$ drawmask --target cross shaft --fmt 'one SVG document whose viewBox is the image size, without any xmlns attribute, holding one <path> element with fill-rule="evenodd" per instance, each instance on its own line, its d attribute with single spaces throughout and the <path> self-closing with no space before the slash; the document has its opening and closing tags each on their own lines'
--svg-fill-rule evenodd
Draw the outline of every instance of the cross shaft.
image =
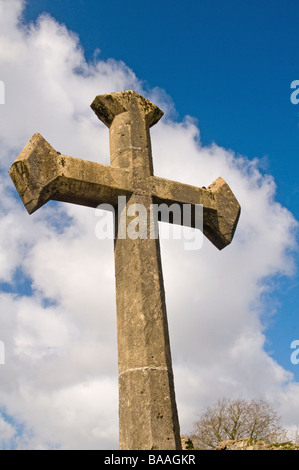
<svg viewBox="0 0 299 470">
<path fill-rule="evenodd" d="M 39 134 L 35 134 L 11 167 L 10 174 L 28 212 L 32 213 L 51 199 L 94 207 L 105 202 L 116 207 L 119 195 L 126 196 L 126 210 L 133 204 L 143 204 L 150 220 L 150 208 L 153 203 L 203 205 L 203 232 L 217 248 L 222 249 L 231 242 L 240 215 L 240 206 L 226 183 L 220 177 L 207 189 L 190 186 L 154 176 L 149 129 L 164 115 L 160 109 L 135 92 L 128 91 L 97 96 L 91 106 L 95 113 L 109 128 L 111 165 L 109 166 L 73 158 L 56 152 Z M 146 238 L 121 238 L 115 225 L 115 267 L 118 341 L 120 449 L 181 449 L 179 426 L 175 397 L 159 241 L 150 237 L 148 226 Z M 190 226 L 196 226 L 193 219 Z"/>
</svg>

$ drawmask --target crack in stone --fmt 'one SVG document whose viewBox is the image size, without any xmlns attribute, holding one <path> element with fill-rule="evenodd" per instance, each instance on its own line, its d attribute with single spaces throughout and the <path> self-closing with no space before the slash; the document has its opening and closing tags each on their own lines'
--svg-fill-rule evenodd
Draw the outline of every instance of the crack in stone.
<svg viewBox="0 0 299 470">
<path fill-rule="evenodd" d="M 137 248 L 133 249 L 132 253 L 129 259 L 129 260 L 126 261 L 119 269 L 115 274 L 115 276 L 118 276 L 121 271 L 129 264 L 136 253 L 136 249 Z"/>
<path fill-rule="evenodd" d="M 150 298 L 153 294 L 152 290 L 151 292 L 148 293 L 144 295 L 139 299 L 134 299 L 134 301 L 127 310 L 128 313 L 130 313 L 136 305 L 137 305 L 144 302 L 147 298 Z M 152 309 L 151 308 L 152 313 L 156 310 L 160 308 L 163 308 L 162 305 L 161 299 L 157 298 L 156 302 Z M 156 298 L 156 295 L 155 296 Z M 147 328 L 147 325 L 146 326 Z"/>
</svg>

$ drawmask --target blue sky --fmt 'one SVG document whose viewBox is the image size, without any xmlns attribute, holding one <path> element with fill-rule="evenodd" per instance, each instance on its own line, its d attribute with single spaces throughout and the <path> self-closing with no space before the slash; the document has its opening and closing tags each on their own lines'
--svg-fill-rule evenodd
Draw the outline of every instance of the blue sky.
<svg viewBox="0 0 299 470">
<path fill-rule="evenodd" d="M 117 370 L 113 246 L 106 240 L 99 242 L 94 235 L 95 218 L 92 210 L 65 204 L 49 203 L 29 218 L 7 174 L 8 168 L 34 133 L 38 131 L 58 150 L 68 155 L 109 163 L 108 132 L 94 118 L 89 106 L 96 94 L 133 88 L 159 105 L 166 114 L 152 130 L 154 167 L 157 175 L 199 186 L 207 186 L 220 175 L 226 178 L 242 205 L 241 219 L 231 246 L 220 252 L 206 243 L 197 255 L 188 253 L 171 241 L 162 241 L 162 258 L 179 415 L 183 433 L 190 431 L 195 416 L 212 401 L 225 396 L 270 399 L 283 417 L 283 424 L 294 430 L 299 422 L 299 373 L 299 364 L 291 364 L 291 341 L 299 340 L 298 311 L 298 235 L 299 105 L 291 103 L 291 82 L 298 80 L 299 4 L 294 0 L 287 1 L 189 0 L 182 2 L 163 0 L 143 4 L 136 1 L 46 0 L 13 0 L 0 0 L 0 78 L 6 86 L 6 102 L 0 108 L 0 213 L 0 340 L 5 343 L 6 365 L 0 367 L 0 447 L 31 448 L 100 448 L 117 448 Z"/>
<path fill-rule="evenodd" d="M 290 103 L 290 84 L 298 75 L 297 47 L 299 6 L 297 1 L 289 1 L 287 8 L 284 2 L 275 0 L 270 4 L 266 1 L 202 1 L 174 2 L 170 0 L 154 1 L 144 7 L 137 1 L 115 1 L 108 2 L 84 0 L 61 2 L 57 0 L 29 0 L 25 16 L 28 21 L 34 19 L 45 10 L 78 34 L 87 59 L 92 60 L 98 48 L 102 59 L 113 58 L 124 61 L 143 80 L 151 86 L 163 88 L 173 99 L 179 117 L 189 114 L 196 117 L 200 125 L 202 141 L 207 144 L 213 142 L 252 158 L 263 158 L 264 169 L 280 180 L 277 189 L 278 199 L 298 215 L 296 196 L 298 189 L 297 173 L 298 131 L 298 108 Z"/>
<path fill-rule="evenodd" d="M 297 48 L 299 37 L 298 23 L 299 5 L 296 1 L 285 2 L 274 0 L 270 6 L 268 1 L 248 1 L 228 0 L 224 2 L 211 0 L 180 2 L 154 0 L 144 7 L 139 1 L 115 1 L 108 2 L 85 0 L 61 2 L 57 0 L 30 0 L 25 11 L 25 21 L 33 21 L 43 12 L 48 12 L 57 20 L 78 34 L 87 60 L 92 61 L 95 55 L 105 60 L 111 58 L 124 61 L 148 87 L 159 87 L 165 90 L 174 102 L 178 120 L 189 114 L 197 119 L 203 144 L 208 145 L 212 142 L 252 159 L 259 158 L 261 172 L 273 175 L 276 183 L 276 199 L 299 219 L 298 199 L 299 195 L 299 107 L 291 103 L 291 82 L 299 78 L 298 52 Z M 298 278 L 283 282 L 279 281 L 273 294 L 279 303 L 280 319 L 272 321 L 267 333 L 270 343 L 270 349 L 281 363 L 299 377 L 299 370 L 290 363 L 289 344 L 294 335 L 299 336 L 297 317 L 297 306 L 299 302 Z"/>
</svg>

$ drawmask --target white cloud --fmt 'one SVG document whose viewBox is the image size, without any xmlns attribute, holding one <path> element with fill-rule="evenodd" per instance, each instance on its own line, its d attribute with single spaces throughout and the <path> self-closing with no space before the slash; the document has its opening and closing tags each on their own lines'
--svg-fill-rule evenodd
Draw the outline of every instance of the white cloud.
<svg viewBox="0 0 299 470">
<path fill-rule="evenodd" d="M 116 448 L 118 439 L 117 408 L 117 358 L 113 247 L 112 240 L 98 240 L 95 235 L 96 218 L 94 210 L 65 204 L 49 204 L 30 217 L 25 212 L 7 174 L 7 169 L 33 134 L 38 131 L 58 150 L 69 155 L 109 163 L 108 132 L 88 107 L 97 94 L 128 89 L 144 93 L 140 82 L 125 64 L 112 60 L 86 63 L 78 38 L 48 16 L 41 17 L 37 23 L 26 27 L 18 23 L 23 2 L 14 0 L 0 0 L 0 68 L 6 87 L 6 105 L 0 108 L 1 175 L 0 182 L 0 281 L 16 285 L 16 269 L 33 287 L 33 296 L 3 293 L 0 297 L 0 338 L 6 345 L 6 366 L 0 366 L 0 408 L 13 418 L 0 421 L 0 436 L 5 441 L 13 439 L 17 448 Z M 298 383 L 264 351 L 265 342 L 263 293 L 268 289 L 271 276 L 292 273 L 293 263 L 290 251 L 295 245 L 293 216 L 275 200 L 275 183 L 271 177 L 261 175 L 257 164 L 215 145 L 207 148 L 200 145 L 200 134 L 195 122 L 189 116 L 182 122 L 173 122 L 174 106 L 162 90 L 156 89 L 147 96 L 167 112 L 164 120 L 152 129 L 154 168 L 157 175 L 199 186 L 207 186 L 220 175 L 230 184 L 242 207 L 241 218 L 233 244 L 220 252 L 206 240 L 202 250 L 195 253 L 183 250 L 183 241 L 161 240 L 162 256 L 179 413 L 183 432 L 188 431 L 202 406 L 224 395 L 269 398 L 276 404 L 289 426 L 299 421 Z M 14 422 L 20 423 L 22 431 L 17 431 Z"/>
<path fill-rule="evenodd" d="M 9 423 L 0 415 L 0 441 L 2 445 L 2 449 L 9 446 L 9 442 L 13 439 L 16 433 L 16 431 L 14 427 Z"/>
</svg>

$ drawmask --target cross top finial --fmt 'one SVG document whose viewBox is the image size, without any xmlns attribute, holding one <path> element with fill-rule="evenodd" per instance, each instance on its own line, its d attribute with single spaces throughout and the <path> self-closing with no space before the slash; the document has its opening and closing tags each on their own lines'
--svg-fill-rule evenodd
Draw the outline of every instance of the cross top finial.
<svg viewBox="0 0 299 470">
<path fill-rule="evenodd" d="M 111 93 L 97 96 L 91 105 L 91 107 L 99 119 L 108 127 L 110 127 L 116 115 L 130 111 L 136 113 L 137 109 L 144 117 L 149 127 L 151 127 L 158 122 L 164 113 L 158 107 L 136 92 L 132 90 L 127 90 L 127 91 Z"/>
</svg>

